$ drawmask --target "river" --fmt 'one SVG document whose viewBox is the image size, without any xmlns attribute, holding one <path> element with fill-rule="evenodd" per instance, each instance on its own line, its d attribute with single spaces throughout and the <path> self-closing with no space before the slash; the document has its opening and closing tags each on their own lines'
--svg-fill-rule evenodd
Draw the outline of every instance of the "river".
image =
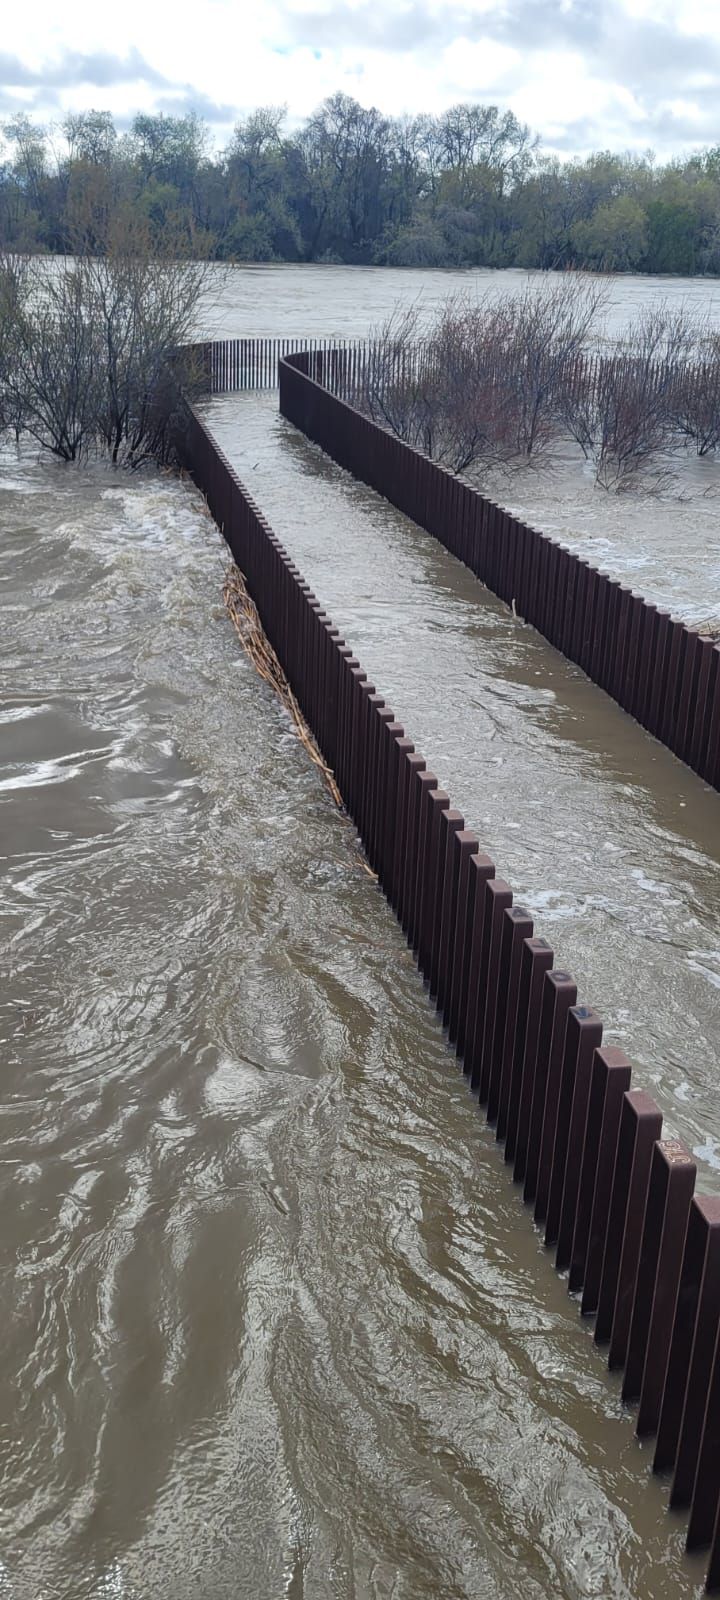
<svg viewBox="0 0 720 1600">
<path fill-rule="evenodd" d="M 519 269 L 402 269 L 280 264 L 259 264 L 240 267 L 213 267 L 209 273 L 199 329 L 201 335 L 214 338 L 303 336 L 362 338 L 392 315 L 396 308 L 416 304 L 423 317 L 431 317 L 450 297 L 461 296 L 472 300 L 519 292 L 529 283 L 558 283 L 565 275 L 554 273 L 532 273 Z M 601 331 L 610 339 L 619 335 L 636 312 L 659 302 L 716 320 L 720 314 L 720 281 L 713 278 L 686 278 L 618 274 L 606 278 L 607 301 Z"/>
<path fill-rule="evenodd" d="M 195 491 L 163 474 L 62 467 L 7 450 L 0 475 L 5 652 L 0 729 L 5 860 L 3 935 L 2 1250 L 5 1322 L 0 1364 L 0 1596 L 14 1600 L 478 1600 L 688 1600 L 702 1591 L 703 1564 L 682 1557 L 683 1521 L 674 1521 L 577 1310 L 545 1259 L 445 1047 L 396 923 L 363 868 L 356 841 L 273 697 L 246 662 L 220 604 L 224 548 Z M 478 607 L 476 585 L 438 546 L 329 464 L 273 414 L 273 398 L 213 402 L 213 420 L 262 504 L 434 767 L 582 987 L 699 1158 L 702 1188 L 714 1188 L 720 1163 L 715 1092 L 720 923 L 717 798 L 492 601 Z M 236 331 L 283 331 L 276 274 L 238 273 Z M 317 331 L 340 331 L 357 274 L 340 274 L 337 304 L 314 302 Z"/>
</svg>

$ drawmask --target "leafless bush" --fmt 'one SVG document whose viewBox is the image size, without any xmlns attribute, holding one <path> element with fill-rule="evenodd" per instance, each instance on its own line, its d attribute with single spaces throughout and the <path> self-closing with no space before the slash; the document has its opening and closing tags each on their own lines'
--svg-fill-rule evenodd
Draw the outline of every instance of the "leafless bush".
<svg viewBox="0 0 720 1600">
<path fill-rule="evenodd" d="M 528 460 L 548 455 L 562 430 L 558 398 L 568 386 L 607 302 L 607 289 L 604 282 L 568 272 L 558 284 L 532 284 L 508 302 L 510 324 L 502 356 L 514 380 L 514 434 L 516 454 Z"/>
<path fill-rule="evenodd" d="M 558 410 L 570 434 L 594 464 L 597 483 L 606 489 L 623 490 L 641 486 L 658 489 L 666 485 L 671 476 L 669 458 L 677 443 L 680 396 L 691 393 L 699 331 L 688 314 L 663 304 L 642 310 L 630 324 L 615 353 L 580 364 L 558 388 Z"/>
<path fill-rule="evenodd" d="M 149 455 L 166 457 L 177 403 L 179 379 L 190 388 L 194 375 L 186 361 L 181 374 L 179 350 L 191 337 L 195 312 L 208 273 L 204 263 L 172 262 L 125 250 L 116 250 L 110 258 L 90 258 L 83 263 L 85 293 L 93 326 L 100 331 L 102 342 L 101 393 L 96 425 L 101 442 L 114 463 L 121 459 L 135 466 Z"/>
<path fill-rule="evenodd" d="M 427 449 L 426 428 L 433 409 L 433 402 L 424 342 L 420 332 L 420 309 L 416 303 L 404 309 L 396 309 L 386 321 L 374 331 L 354 376 L 350 399 L 375 421 L 409 444 Z"/>
<path fill-rule="evenodd" d="M 208 269 L 206 265 L 153 257 L 143 236 L 127 232 L 102 259 L 84 255 L 51 263 L 32 263 L 6 318 L 2 316 L 3 295 L 12 302 L 13 277 L 0 271 L 0 415 L 6 427 L 11 421 L 58 457 L 71 462 L 96 450 L 133 467 L 151 456 L 165 460 L 172 454 L 174 429 L 181 411 L 180 385 L 193 385 L 194 374 L 187 361 L 182 369 L 178 351 L 191 337 L 194 315 Z"/>
<path fill-rule="evenodd" d="M 71 264 L 63 264 L 58 272 L 50 270 L 40 279 L 35 268 L 31 275 L 30 292 L 15 332 L 13 365 L 4 375 L 3 391 L 19 425 L 41 445 L 63 460 L 75 460 L 88 449 L 94 438 L 94 424 L 100 401 L 100 351 L 98 333 L 86 315 L 86 304 L 81 273 Z"/>
<path fill-rule="evenodd" d="M 720 352 L 715 352 L 702 362 L 685 367 L 678 375 L 677 386 L 673 401 L 673 421 L 678 433 L 688 444 L 693 446 L 698 456 L 707 456 L 720 447 Z"/>
<path fill-rule="evenodd" d="M 514 448 L 511 410 L 512 388 L 501 352 L 507 343 L 507 314 L 503 303 L 486 299 L 476 304 L 460 296 L 448 299 L 437 320 L 426 333 L 422 328 L 418 306 L 396 312 L 375 334 L 361 366 L 353 401 L 396 435 L 458 473 L 479 462 L 488 463 L 506 459 Z"/>
<path fill-rule="evenodd" d="M 424 329 L 418 304 L 396 312 L 376 333 L 355 372 L 354 403 L 393 433 L 455 471 L 544 462 L 551 458 L 562 436 L 574 439 L 594 465 L 597 484 L 611 490 L 662 488 L 672 479 L 672 455 L 687 442 L 702 456 L 720 447 L 720 338 L 708 324 L 697 321 L 684 307 L 677 311 L 664 302 L 640 311 L 610 355 L 592 349 L 607 296 L 606 283 L 569 273 L 560 283 L 533 283 L 516 295 L 472 301 L 462 297 L 449 298 L 431 327 Z"/>
<path fill-rule="evenodd" d="M 673 440 L 664 370 L 659 369 L 657 374 L 650 374 L 644 362 L 626 354 L 603 363 L 595 392 L 592 452 L 597 483 L 606 489 L 625 490 L 641 486 L 658 489 L 665 486 L 671 475 L 666 462 Z"/>
<path fill-rule="evenodd" d="M 605 297 L 604 286 L 570 273 L 560 285 L 531 285 L 516 295 L 501 298 L 492 296 L 474 302 L 465 296 L 448 299 L 430 330 L 422 330 L 418 305 L 397 312 L 375 334 L 361 370 L 354 401 L 375 420 L 457 472 L 473 467 L 543 460 L 551 450 L 561 429 L 558 392 L 588 340 Z"/>
<path fill-rule="evenodd" d="M 9 253 L 0 254 L 0 433 L 11 428 L 18 437 L 22 427 L 22 415 L 13 396 L 3 381 L 3 376 L 11 373 L 15 368 L 18 356 L 18 348 L 29 292 L 27 258 Z"/>
<path fill-rule="evenodd" d="M 708 318 L 693 326 L 687 350 L 677 364 L 676 379 L 671 404 L 672 421 L 679 437 L 700 456 L 711 454 L 720 446 L 720 338 Z"/>
<path fill-rule="evenodd" d="M 450 461 L 456 471 L 465 471 L 474 464 L 486 467 L 507 462 L 514 453 L 514 399 L 511 369 L 505 358 L 508 341 L 509 316 L 507 301 L 485 298 L 480 303 L 453 299 L 446 304 L 432 332 L 428 347 L 433 372 L 436 402 L 435 453 L 438 459 Z"/>
</svg>

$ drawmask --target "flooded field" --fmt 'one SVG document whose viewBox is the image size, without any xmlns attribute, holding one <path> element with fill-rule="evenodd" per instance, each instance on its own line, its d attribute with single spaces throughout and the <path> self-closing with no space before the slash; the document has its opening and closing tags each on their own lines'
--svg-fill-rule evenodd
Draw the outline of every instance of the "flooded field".
<svg viewBox="0 0 720 1600">
<path fill-rule="evenodd" d="M 682 452 L 666 461 L 673 482 L 660 493 L 647 486 L 615 495 L 594 484 L 591 466 L 566 447 L 559 450 L 556 460 L 536 470 L 491 474 L 479 486 L 516 515 L 550 535 L 655 604 L 702 631 L 720 637 L 720 461 Z"/>
<path fill-rule="evenodd" d="M 6 613 L 0 744 L 4 868 L 0 1196 L 5 1332 L 0 1359 L 0 1596 L 31 1600 L 535 1600 L 697 1600 L 705 1564 L 683 1558 L 684 1521 L 673 1519 L 574 1303 L 546 1260 L 446 1048 L 396 923 L 362 865 L 357 843 L 274 699 L 245 660 L 220 604 L 225 548 L 193 490 L 167 476 L 60 467 L 8 450 L 0 463 L 0 573 Z M 480 837 L 638 1069 L 698 1158 L 702 1189 L 720 1182 L 716 1039 L 720 974 L 720 852 L 716 797 L 490 598 L 440 547 L 335 468 L 275 415 L 276 397 L 214 401 L 213 425 L 275 526 Z"/>
<path fill-rule="evenodd" d="M 479 474 L 477 484 L 515 514 L 552 535 L 663 608 L 694 625 L 720 631 L 720 459 L 698 457 L 685 450 L 659 464 L 670 480 L 661 494 L 647 484 L 629 493 L 613 494 L 594 484 L 592 466 L 560 439 L 551 460 L 537 469 Z M 450 295 L 498 296 L 519 291 L 526 282 L 553 284 L 559 275 L 503 271 L 434 271 L 320 267 L 262 266 L 217 270 L 204 313 L 204 330 L 215 337 L 266 336 L 364 337 L 399 306 L 417 302 L 429 319 Z M 662 302 L 720 322 L 720 289 L 716 280 L 659 278 L 619 275 L 607 281 L 608 302 L 601 328 L 610 343 L 640 309 Z"/>
</svg>

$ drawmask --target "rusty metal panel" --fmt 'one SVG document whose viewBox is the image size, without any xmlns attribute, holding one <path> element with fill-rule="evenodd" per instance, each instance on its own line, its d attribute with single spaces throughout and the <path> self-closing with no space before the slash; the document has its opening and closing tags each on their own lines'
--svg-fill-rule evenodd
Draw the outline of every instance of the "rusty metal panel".
<svg viewBox="0 0 720 1600">
<path fill-rule="evenodd" d="M 653 1152 L 622 1390 L 623 1400 L 640 1402 L 637 1430 L 640 1435 L 654 1432 L 658 1421 L 668 1357 L 690 1206 L 696 1175 L 696 1165 L 680 1140 L 666 1140 L 656 1143 Z"/>
</svg>

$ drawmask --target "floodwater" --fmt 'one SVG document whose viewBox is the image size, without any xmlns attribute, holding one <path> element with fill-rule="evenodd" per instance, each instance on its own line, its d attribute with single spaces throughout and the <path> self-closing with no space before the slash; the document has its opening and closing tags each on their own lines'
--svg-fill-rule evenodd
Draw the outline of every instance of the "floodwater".
<svg viewBox="0 0 720 1600">
<path fill-rule="evenodd" d="M 165 476 L 67 468 L 8 451 L 0 463 L 0 573 L 6 609 L 0 732 L 3 831 L 1 1193 L 4 1336 L 0 1353 L 0 1596 L 6 1600 L 517 1600 L 688 1600 L 701 1594 L 704 1564 L 682 1556 L 684 1522 L 673 1519 L 577 1309 L 545 1256 L 448 1052 L 394 919 L 363 867 L 356 841 L 273 697 L 245 660 L 220 605 L 224 547 L 192 489 Z M 720 1182 L 715 1082 L 720 953 L 717 798 L 496 603 L 440 547 L 342 474 L 257 398 L 214 401 L 212 419 L 256 495 L 433 766 L 592 1003 L 697 1155 L 704 1189 Z"/>
<path fill-rule="evenodd" d="M 716 1129 L 720 992 L 720 836 L 718 796 L 487 590 L 433 538 L 340 468 L 278 414 L 275 396 L 218 396 L 202 408 L 212 430 L 372 680 L 516 892 L 577 982 L 584 1001 L 601 1012 L 610 1038 L 637 1062 L 641 1085 L 657 1095 L 676 1132 L 690 1143 L 711 1182 L 720 1169 L 720 1129 Z"/>
<path fill-rule="evenodd" d="M 203 337 L 363 337 L 386 320 L 398 306 L 417 304 L 422 315 L 430 317 L 450 296 L 461 295 L 472 299 L 518 292 L 529 282 L 550 283 L 562 281 L 561 273 L 529 273 L 520 269 L 452 269 L 442 270 L 278 264 L 257 264 L 244 266 L 214 267 L 209 273 L 199 332 Z M 684 278 L 618 274 L 606 279 L 607 298 L 602 331 L 611 339 L 619 334 L 634 314 L 660 299 L 672 307 L 720 319 L 720 280 L 712 278 Z"/>
<path fill-rule="evenodd" d="M 538 468 L 479 474 L 478 481 L 489 494 L 515 514 L 552 535 L 653 602 L 700 629 L 720 633 L 720 459 L 700 458 L 685 450 L 653 464 L 651 471 L 632 493 L 609 493 L 594 482 L 593 470 L 566 441 L 558 440 L 549 458 Z M 517 270 L 439 271 L 265 265 L 212 271 L 203 316 L 203 331 L 215 337 L 266 336 L 362 337 L 381 325 L 399 304 L 416 303 L 429 319 L 450 295 L 468 295 L 471 299 L 517 292 L 529 281 L 542 285 L 561 281 L 560 274 L 530 274 Z M 607 304 L 598 329 L 610 343 L 642 308 L 665 301 L 669 307 L 720 323 L 720 285 L 717 280 L 618 275 L 606 280 Z"/>
<path fill-rule="evenodd" d="M 539 468 L 489 473 L 479 486 L 515 515 L 546 532 L 654 604 L 705 633 L 720 638 L 720 460 L 699 457 L 687 449 L 659 460 L 655 466 L 670 479 L 661 489 L 653 486 L 652 478 L 623 493 L 610 493 L 594 482 L 593 466 L 561 441 L 553 458 Z"/>
</svg>

